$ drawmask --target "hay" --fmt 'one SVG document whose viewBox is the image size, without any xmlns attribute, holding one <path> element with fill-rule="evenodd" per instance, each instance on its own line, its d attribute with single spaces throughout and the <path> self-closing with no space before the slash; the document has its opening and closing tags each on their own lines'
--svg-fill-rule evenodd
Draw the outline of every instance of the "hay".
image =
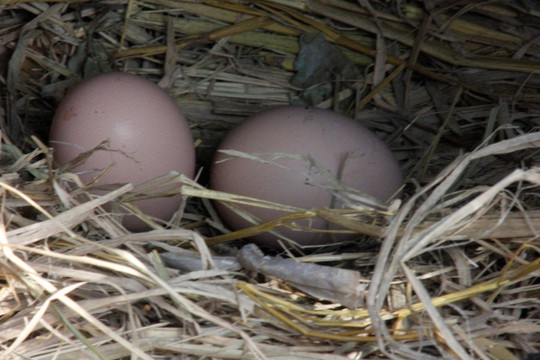
<svg viewBox="0 0 540 360">
<path fill-rule="evenodd" d="M 3 95 L 0 110 L 2 138 L 0 185 L 2 191 L 0 325 L 0 359 L 199 359 L 320 359 L 329 360 L 371 358 L 428 359 L 521 359 L 540 350 L 540 203 L 538 193 L 540 182 L 540 118 L 538 22 L 540 11 L 532 2 L 433 3 L 318 1 L 206 1 L 132 0 L 34 2 L 6 0 L 0 6 L 0 86 Z M 403 200 L 381 205 L 348 188 L 330 189 L 343 197 L 348 209 L 303 209 L 205 189 L 205 170 L 218 142 L 226 131 L 249 115 L 275 105 L 306 102 L 354 117 L 378 134 L 394 150 L 408 179 Z M 87 192 L 91 187 L 67 169 L 53 170 L 53 156 L 47 147 L 47 133 L 54 110 L 67 89 L 85 77 L 109 70 L 127 71 L 154 81 L 170 93 L 186 114 L 195 138 L 201 174 L 198 183 L 175 173 L 135 188 L 128 184 L 96 197 Z M 298 261 L 360 272 L 365 302 L 354 309 L 299 291 L 279 277 L 256 276 L 234 262 L 243 237 L 284 227 L 298 228 L 295 220 L 320 217 L 348 232 L 359 233 L 360 242 L 282 253 Z M 314 97 L 313 87 L 302 88 L 295 80 L 295 62 L 304 35 L 321 32 L 326 42 L 340 50 L 360 74 L 354 80 L 333 68 L 323 82 L 327 91 Z M 146 190 L 166 181 L 185 184 L 180 191 L 187 200 L 168 225 L 139 213 L 129 202 L 147 196 Z M 231 233 L 216 215 L 210 201 L 223 201 L 234 208 L 242 204 L 278 209 L 284 216 L 263 224 L 244 211 L 254 226 Z M 116 214 L 101 207 L 109 201 L 137 214 L 152 227 L 151 231 L 134 234 L 122 227 Z"/>
</svg>

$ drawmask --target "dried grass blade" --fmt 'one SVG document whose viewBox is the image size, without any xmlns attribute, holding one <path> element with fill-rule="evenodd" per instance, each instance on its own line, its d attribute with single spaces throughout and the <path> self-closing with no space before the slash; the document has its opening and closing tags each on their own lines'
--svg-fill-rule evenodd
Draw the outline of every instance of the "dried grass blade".
<svg viewBox="0 0 540 360">
<path fill-rule="evenodd" d="M 65 295 L 64 290 L 58 291 L 57 287 L 43 277 L 39 276 L 37 272 L 15 254 L 9 246 L 4 246 L 2 250 L 3 250 L 5 256 L 25 273 L 28 275 L 47 292 L 53 295 L 53 298 L 56 298 L 68 307 L 112 339 L 125 347 L 143 359 L 151 360 L 151 357 L 146 354 L 135 346 L 117 334 L 82 307 L 75 301 Z M 8 240 L 4 225 L 0 223 L 0 242 L 5 245 L 8 244 Z M 3 356 L 6 356 L 17 348 L 14 347 L 10 347 Z M 72 292 L 72 288 L 66 288 Z"/>
<path fill-rule="evenodd" d="M 466 56 L 461 54 L 449 47 L 435 41 L 424 41 L 420 46 L 421 51 L 433 57 L 447 62 L 453 65 L 466 67 L 481 68 L 494 70 L 527 72 L 527 73 L 540 71 L 540 66 L 537 62 L 490 56 Z M 376 34 L 377 30 L 374 21 L 365 16 L 326 5 L 314 0 L 306 0 L 306 4 L 310 10 L 316 13 L 367 31 Z M 383 27 L 385 37 L 398 41 L 405 45 L 412 47 L 414 44 L 414 38 L 406 31 L 402 31 L 385 24 Z"/>
<path fill-rule="evenodd" d="M 442 338 L 446 343 L 459 358 L 463 360 L 471 359 L 469 355 L 455 338 L 450 330 L 446 325 L 442 316 L 433 304 L 428 292 L 419 280 L 405 263 L 401 262 L 402 268 L 409 282 L 424 305 L 424 309 L 429 313 L 431 319 L 440 333 L 442 334 Z"/>
<path fill-rule="evenodd" d="M 77 237 L 69 228 L 85 220 L 88 216 L 95 208 L 104 204 L 131 190 L 133 186 L 131 184 L 127 184 L 118 189 L 100 197 L 70 209 L 54 217 L 49 214 L 49 220 L 37 223 L 20 228 L 8 231 L 7 235 L 10 243 L 18 245 L 27 245 L 31 243 L 54 235 L 61 231 L 65 231 L 72 236 Z M 30 198 L 29 204 L 34 203 Z M 28 197 L 21 193 L 23 198 Z M 0 183 L 0 186 L 5 186 L 5 184 Z"/>
</svg>

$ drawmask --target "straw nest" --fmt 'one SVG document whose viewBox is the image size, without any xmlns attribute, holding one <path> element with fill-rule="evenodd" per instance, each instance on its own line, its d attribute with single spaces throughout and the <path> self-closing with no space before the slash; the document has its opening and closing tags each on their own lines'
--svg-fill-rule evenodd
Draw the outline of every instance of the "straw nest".
<svg viewBox="0 0 540 360">
<path fill-rule="evenodd" d="M 415 359 L 522 359 L 540 351 L 540 199 L 539 195 L 540 55 L 540 7 L 533 1 L 456 2 L 322 1 L 181 1 L 161 0 L 55 1 L 45 2 L 3 0 L 0 10 L 0 44 L 2 151 L 0 185 L 2 189 L 0 359 L 337 359 L 384 358 Z M 205 190 L 207 162 L 223 134 L 246 116 L 271 106 L 301 102 L 337 111 L 359 120 L 385 140 L 399 159 L 407 180 L 403 199 L 382 209 L 366 207 L 357 195 L 349 196 L 349 210 L 307 209 L 238 233 L 229 233 L 212 209 L 212 199 L 261 205 L 258 201 Z M 186 201 L 169 225 L 151 221 L 153 231 L 129 234 L 101 205 L 110 202 L 121 204 L 134 189 L 128 184 L 99 197 L 91 196 L 75 174 L 54 169 L 53 157 L 47 146 L 47 130 L 56 106 L 66 90 L 82 78 L 112 70 L 131 72 L 160 84 L 182 106 L 195 136 L 201 175 L 198 182 L 175 176 Z M 359 242 L 282 253 L 283 258 L 294 257 L 288 278 L 270 271 L 257 275 L 234 262 L 245 234 L 293 224 L 295 218 L 319 216 L 359 234 Z M 343 71 L 347 66 L 322 67 L 322 76 L 300 85 L 294 75 L 301 71 L 295 61 L 307 39 L 319 33 L 331 51 L 342 53 L 357 75 L 352 78 Z M 315 267 L 322 272 L 307 283 L 298 264 Z M 342 279 L 354 275 L 342 285 L 332 287 L 325 279 Z M 174 263 L 186 264 L 190 258 L 196 265 L 186 270 Z"/>
</svg>

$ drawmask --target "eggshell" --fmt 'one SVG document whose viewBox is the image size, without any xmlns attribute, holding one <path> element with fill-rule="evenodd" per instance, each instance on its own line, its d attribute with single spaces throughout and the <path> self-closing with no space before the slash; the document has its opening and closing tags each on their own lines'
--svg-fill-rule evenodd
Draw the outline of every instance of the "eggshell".
<svg viewBox="0 0 540 360">
<path fill-rule="evenodd" d="M 370 131 L 355 121 L 332 111 L 296 106 L 274 108 L 255 115 L 241 123 L 222 140 L 218 150 L 237 150 L 245 153 L 254 154 L 277 152 L 310 156 L 344 183 L 382 201 L 387 201 L 404 183 L 399 165 L 386 145 Z M 224 154 L 218 151 L 213 160 L 210 173 L 210 188 L 217 190 L 252 197 L 307 209 L 318 207 L 340 207 L 340 202 L 333 204 L 330 192 L 314 185 L 329 186 L 328 180 L 306 161 L 289 159 L 280 159 L 275 161 L 279 166 Z M 306 231 L 293 231 L 282 227 L 276 231 L 302 245 L 317 245 L 350 238 Z M 217 208 L 223 220 L 235 231 L 249 226 L 248 222 L 218 202 Z M 277 211 L 255 207 L 243 207 L 264 222 L 286 214 Z M 252 238 L 258 244 L 274 247 L 278 246 L 275 235 L 264 233 Z M 320 229 L 328 228 L 328 224 L 318 218 L 307 221 L 296 221 L 300 225 Z M 305 181 L 309 173 L 311 185 Z M 271 156 L 265 155 L 262 159 L 271 160 Z"/>
<path fill-rule="evenodd" d="M 113 168 L 99 180 L 98 185 L 122 183 L 131 183 L 135 186 L 151 179 L 176 171 L 190 177 L 194 176 L 195 156 L 192 136 L 184 116 L 176 103 L 166 92 L 150 81 L 134 75 L 116 72 L 99 75 L 82 82 L 68 93 L 59 105 L 55 114 L 50 132 L 50 143 L 54 151 L 54 159 L 61 165 L 68 163 L 81 153 L 93 149 L 104 141 L 109 141 L 108 146 L 111 150 L 97 150 L 76 170 L 84 181 L 89 181 L 113 163 Z M 180 196 L 137 201 L 136 205 L 146 214 L 167 221 L 180 205 Z M 147 226 L 133 216 L 124 216 L 124 226 L 133 231 L 145 230 Z"/>
</svg>

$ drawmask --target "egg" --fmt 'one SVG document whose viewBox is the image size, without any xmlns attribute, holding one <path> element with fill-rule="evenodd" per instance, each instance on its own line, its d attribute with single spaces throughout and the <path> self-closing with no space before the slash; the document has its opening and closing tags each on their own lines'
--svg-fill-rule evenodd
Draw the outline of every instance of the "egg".
<svg viewBox="0 0 540 360">
<path fill-rule="evenodd" d="M 163 90 L 149 80 L 127 73 L 114 72 L 98 75 L 86 80 L 68 92 L 57 108 L 51 125 L 49 141 L 53 151 L 54 160 L 61 166 L 67 164 L 82 153 L 93 149 L 105 141 L 105 148 L 94 151 L 83 164 L 74 169 L 85 183 L 91 181 L 112 165 L 109 171 L 105 172 L 96 185 L 131 183 L 135 186 L 174 171 L 193 178 L 195 167 L 195 151 L 191 133 L 185 118 L 176 102 Z M 134 203 L 147 215 L 167 222 L 180 206 L 181 196 L 174 196 L 140 200 Z M 132 231 L 146 230 L 147 226 L 134 216 L 124 216 L 123 224 Z"/>
<path fill-rule="evenodd" d="M 339 207 L 344 205 L 336 200 L 328 190 L 333 183 L 323 171 L 327 171 L 344 184 L 384 202 L 397 193 L 403 184 L 403 176 L 398 163 L 384 142 L 358 122 L 332 111 L 310 107 L 294 106 L 282 106 L 258 113 L 244 121 L 226 135 L 220 144 L 212 162 L 210 172 L 210 189 L 256 198 L 306 209 L 318 207 Z M 328 233 L 292 230 L 280 226 L 275 231 L 300 245 L 320 245 L 351 238 L 349 236 L 334 236 Z M 216 207 L 222 219 L 234 231 L 250 226 L 248 221 L 218 202 Z M 252 206 L 242 207 L 263 222 L 285 215 L 284 212 Z M 250 239 L 262 246 L 279 247 L 277 236 L 267 232 Z M 296 221 L 298 225 L 315 229 L 327 229 L 330 225 L 320 219 Z M 236 150 L 255 158 L 249 158 L 224 153 L 220 150 Z M 293 154 L 301 156 L 278 156 L 270 153 Z M 309 159 L 315 160 L 311 165 Z"/>
</svg>

